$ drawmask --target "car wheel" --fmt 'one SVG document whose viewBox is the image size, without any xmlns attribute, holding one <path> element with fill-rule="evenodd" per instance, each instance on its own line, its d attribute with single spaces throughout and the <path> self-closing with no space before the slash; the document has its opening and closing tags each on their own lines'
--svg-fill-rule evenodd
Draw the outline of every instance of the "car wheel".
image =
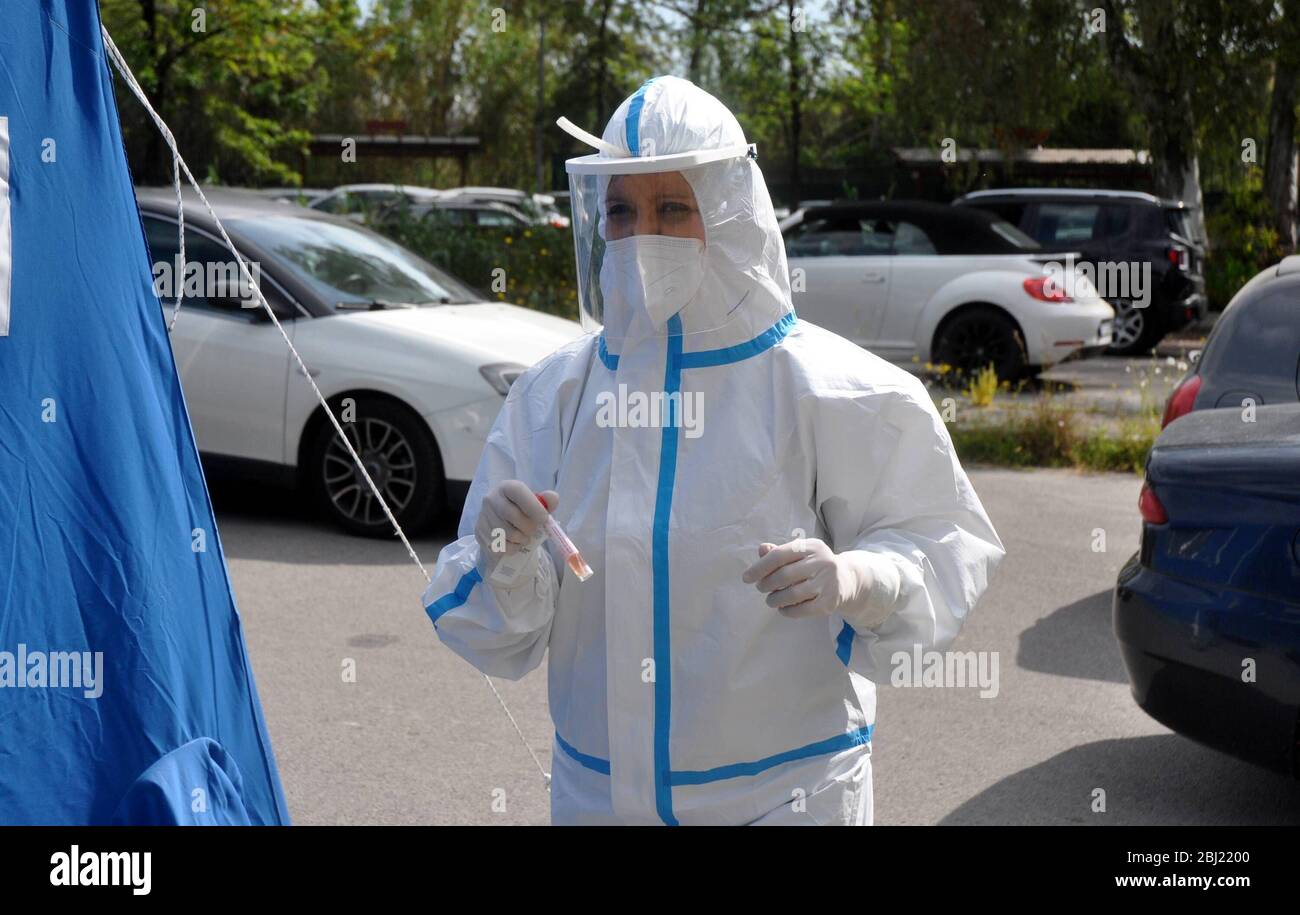
<svg viewBox="0 0 1300 915">
<path fill-rule="evenodd" d="M 1115 310 L 1112 343 L 1107 352 L 1118 355 L 1140 355 L 1150 352 L 1158 341 L 1161 335 L 1154 316 L 1149 308 L 1135 308 L 1130 300 L 1118 299 L 1111 303 Z"/>
<path fill-rule="evenodd" d="M 439 452 L 430 431 L 415 413 L 398 403 L 381 398 L 357 397 L 352 422 L 342 423 L 349 440 L 400 525 L 410 535 L 428 526 L 436 517 L 443 502 L 445 482 Z M 349 532 L 363 536 L 392 537 L 392 525 L 328 419 L 316 429 L 305 470 L 316 501 L 325 514 Z M 341 417 L 338 405 L 332 402 L 336 414 Z"/>
<path fill-rule="evenodd" d="M 999 310 L 989 307 L 975 307 L 966 309 L 944 323 L 937 336 L 934 351 L 934 361 L 950 366 L 962 376 L 969 376 L 991 364 L 1000 380 L 1017 381 L 1027 372 L 1028 359 L 1023 337 L 1016 323 Z"/>
</svg>

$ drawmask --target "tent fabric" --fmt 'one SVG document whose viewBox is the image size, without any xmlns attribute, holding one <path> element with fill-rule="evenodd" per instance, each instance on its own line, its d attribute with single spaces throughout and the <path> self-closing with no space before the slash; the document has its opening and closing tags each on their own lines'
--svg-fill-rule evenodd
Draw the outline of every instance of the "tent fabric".
<svg viewBox="0 0 1300 915">
<path fill-rule="evenodd" d="M 153 293 L 150 264 L 125 155 L 95 0 L 6 0 L 0 39 L 0 114 L 8 126 L 7 205 L 12 260 L 8 336 L 0 336 L 0 824 L 207 823 L 287 824 L 289 819 L 159 301 Z"/>
</svg>

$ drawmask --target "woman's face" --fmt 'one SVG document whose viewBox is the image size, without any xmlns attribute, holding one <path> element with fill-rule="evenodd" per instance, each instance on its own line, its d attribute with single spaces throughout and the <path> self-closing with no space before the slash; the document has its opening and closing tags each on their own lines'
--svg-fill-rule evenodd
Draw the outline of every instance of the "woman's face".
<svg viewBox="0 0 1300 915">
<path fill-rule="evenodd" d="M 611 241 L 638 235 L 658 235 L 693 238 L 705 241 L 703 220 L 691 186 L 680 171 L 616 176 L 611 179 L 607 189 L 604 214 L 606 240 Z"/>
</svg>

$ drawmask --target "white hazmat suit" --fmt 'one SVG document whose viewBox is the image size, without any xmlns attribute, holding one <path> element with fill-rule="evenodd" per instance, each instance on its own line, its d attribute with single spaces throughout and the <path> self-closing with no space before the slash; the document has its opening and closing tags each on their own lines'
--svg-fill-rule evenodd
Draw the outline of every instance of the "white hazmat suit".
<svg viewBox="0 0 1300 915">
<path fill-rule="evenodd" d="M 685 80 L 661 76 L 621 103 L 599 143 L 600 153 L 569 162 L 583 315 L 601 327 L 544 359 L 515 381 L 491 433 L 468 496 L 457 539 L 442 551 L 424 603 L 441 641 L 488 675 L 518 679 L 539 665 L 549 650 L 549 705 L 554 724 L 552 818 L 555 824 L 870 824 L 872 815 L 870 758 L 877 683 L 888 683 L 893 653 L 945 648 L 954 639 L 1003 555 L 1002 545 L 956 457 L 945 427 L 920 381 L 834 334 L 795 319 L 784 246 L 761 173 L 737 121 L 718 100 Z M 509 479 L 559 496 L 554 515 L 596 573 L 581 583 L 546 546 L 513 588 L 493 584 L 491 559 L 475 529 L 484 498 Z M 614 176 L 670 171 L 686 177 L 698 206 L 704 242 L 613 232 L 626 211 L 612 200 Z M 761 543 L 804 552 L 817 577 L 799 586 L 818 599 L 783 612 L 745 575 L 759 560 Z"/>
</svg>

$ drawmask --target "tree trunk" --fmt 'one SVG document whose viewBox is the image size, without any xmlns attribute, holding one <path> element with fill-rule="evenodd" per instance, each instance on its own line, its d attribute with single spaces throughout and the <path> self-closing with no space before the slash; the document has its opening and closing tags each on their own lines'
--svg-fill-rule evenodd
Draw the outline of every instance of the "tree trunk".
<svg viewBox="0 0 1300 915">
<path fill-rule="evenodd" d="M 537 60 L 537 84 L 535 138 L 535 192 L 540 193 L 546 190 L 546 182 L 544 150 L 545 115 L 545 48 L 547 11 L 542 8 L 539 20 L 539 30 Z"/>
<path fill-rule="evenodd" d="M 596 94 L 596 114 L 592 123 L 599 129 L 605 124 L 611 113 L 607 108 L 606 99 L 606 91 L 608 80 L 608 52 L 607 48 L 608 22 L 612 9 L 613 0 L 606 0 L 602 5 L 601 11 L 597 45 L 598 63 Z M 631 150 L 633 155 L 637 154 L 637 150 Z"/>
<path fill-rule="evenodd" d="M 800 165 L 802 122 L 800 53 L 797 31 L 795 25 L 799 9 L 795 0 L 787 0 L 788 30 L 789 103 L 790 107 L 790 181 L 791 207 L 797 205 L 802 195 Z"/>
<path fill-rule="evenodd" d="M 1114 0 L 1103 3 L 1109 28 L 1105 40 L 1108 57 L 1128 86 L 1132 99 L 1148 123 L 1156 193 L 1161 196 L 1181 200 L 1191 207 L 1190 220 L 1195 239 L 1205 245 L 1206 239 L 1192 93 L 1192 79 L 1185 62 L 1179 61 L 1171 68 L 1162 62 L 1186 52 L 1189 41 L 1180 39 L 1181 13 L 1163 0 L 1140 0 L 1137 4 L 1136 43 L 1131 45 L 1125 27 L 1125 20 Z M 1149 53 L 1142 49 L 1159 49 Z"/>
<path fill-rule="evenodd" d="M 165 118 L 167 117 L 167 73 L 164 57 L 166 49 L 160 46 L 157 33 L 157 11 L 153 0 L 141 0 L 141 9 L 146 28 L 148 53 L 154 54 L 155 83 L 149 94 L 155 109 Z M 151 121 L 146 120 L 143 168 L 139 180 L 149 183 L 160 183 L 163 157 L 163 138 Z"/>
<path fill-rule="evenodd" d="M 1297 243 L 1297 152 L 1295 139 L 1298 72 L 1293 62 L 1281 58 L 1276 65 L 1268 121 L 1268 133 L 1264 158 L 1264 188 L 1281 244 L 1290 252 L 1295 252 Z"/>
<path fill-rule="evenodd" d="M 708 14 L 707 6 L 708 0 L 696 0 L 694 17 L 691 21 L 690 53 L 688 68 L 688 78 L 695 84 L 700 85 L 700 70 L 703 47 L 708 33 L 706 18 Z"/>
</svg>

